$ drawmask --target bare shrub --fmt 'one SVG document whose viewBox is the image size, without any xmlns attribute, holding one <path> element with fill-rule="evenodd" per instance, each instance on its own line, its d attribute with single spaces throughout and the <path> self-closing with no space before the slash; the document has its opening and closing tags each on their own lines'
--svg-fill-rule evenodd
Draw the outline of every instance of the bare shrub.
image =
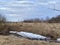
<svg viewBox="0 0 60 45">
<path fill-rule="evenodd" d="M 6 25 L 6 17 L 4 17 L 4 16 L 0 14 L 0 34 L 5 34 L 3 35 L 8 34 L 8 25 Z"/>
</svg>

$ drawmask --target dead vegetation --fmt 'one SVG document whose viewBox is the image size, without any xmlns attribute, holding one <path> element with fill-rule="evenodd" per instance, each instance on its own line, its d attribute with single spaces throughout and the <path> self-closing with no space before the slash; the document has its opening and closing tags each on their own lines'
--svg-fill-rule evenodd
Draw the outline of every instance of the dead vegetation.
<svg viewBox="0 0 60 45">
<path fill-rule="evenodd" d="M 38 40 L 31 40 L 23 38 L 20 38 L 12 35 L 6 36 L 4 36 L 0 35 L 0 45 L 60 45 L 60 43 L 51 42 L 47 42 Z"/>
<path fill-rule="evenodd" d="M 29 40 L 29 39 L 25 39 L 25 38 L 19 38 L 20 37 L 10 36 L 10 35 L 6 36 L 6 34 L 9 34 L 9 31 L 13 30 L 13 31 L 26 31 L 26 32 L 32 32 L 33 33 L 39 34 L 50 37 L 55 40 L 57 38 L 59 37 L 60 38 L 60 24 L 59 23 L 5 23 L 5 25 L 4 24 L 0 25 L 1 27 L 0 27 L 0 32 L 2 32 L 0 34 L 2 33 L 3 35 L 0 35 L 0 43 L 1 45 L 60 45 L 60 43 L 51 42 L 51 43 L 50 42 L 40 41 L 40 40 Z M 5 36 L 4 36 L 5 35 Z"/>
<path fill-rule="evenodd" d="M 60 24 L 58 23 L 13 23 L 15 24 L 9 23 L 11 24 L 7 24 L 10 25 L 9 30 L 20 31 L 25 31 L 35 33 L 39 34 L 50 37 L 53 39 L 55 39 L 59 37 L 60 37 Z"/>
</svg>

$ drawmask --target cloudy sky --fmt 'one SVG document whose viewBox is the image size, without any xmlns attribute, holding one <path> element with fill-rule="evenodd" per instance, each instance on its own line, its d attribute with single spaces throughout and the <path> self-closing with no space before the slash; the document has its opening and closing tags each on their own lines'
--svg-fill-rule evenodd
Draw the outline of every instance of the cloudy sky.
<svg viewBox="0 0 60 45">
<path fill-rule="evenodd" d="M 25 19 L 31 19 L 31 18 L 45 18 L 48 16 L 51 18 L 52 17 L 57 15 L 60 15 L 60 0 L 0 0 L 0 14 L 1 14 L 7 17 L 6 17 L 8 21 L 21 21 Z M 57 10 L 53 10 L 53 9 L 57 9 Z M 58 12 L 57 10 L 59 10 Z M 55 8 L 54 7 L 55 7 Z"/>
</svg>

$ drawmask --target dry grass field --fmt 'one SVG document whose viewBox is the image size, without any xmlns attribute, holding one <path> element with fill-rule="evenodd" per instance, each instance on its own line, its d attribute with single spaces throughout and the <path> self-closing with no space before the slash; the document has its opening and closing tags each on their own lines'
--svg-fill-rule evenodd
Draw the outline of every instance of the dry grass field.
<svg viewBox="0 0 60 45">
<path fill-rule="evenodd" d="M 13 30 L 16 31 L 14 30 L 19 31 L 25 31 L 34 33 L 39 34 L 46 36 L 48 36 L 52 38 L 53 39 L 55 39 L 60 38 L 60 23 L 7 23 L 8 26 L 9 24 L 9 30 Z M 47 42 L 38 40 L 31 40 L 23 38 L 21 38 L 14 36 L 10 35 L 6 36 L 0 35 L 0 45 L 60 45 L 60 43 L 51 42 Z"/>
<path fill-rule="evenodd" d="M 54 39 L 59 38 L 60 36 L 60 23 L 12 23 L 7 25 L 10 25 L 10 30 L 25 31 L 35 33 L 39 34 L 50 37 Z"/>
<path fill-rule="evenodd" d="M 4 36 L 0 35 L 0 45 L 60 45 L 60 43 L 51 42 L 47 42 L 38 40 L 31 40 L 23 38 L 20 38 L 12 35 L 6 36 Z"/>
</svg>

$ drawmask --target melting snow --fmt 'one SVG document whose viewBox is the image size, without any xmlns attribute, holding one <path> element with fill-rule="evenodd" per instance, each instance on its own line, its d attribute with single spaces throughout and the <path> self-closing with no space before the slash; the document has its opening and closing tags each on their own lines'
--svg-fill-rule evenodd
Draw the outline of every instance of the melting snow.
<svg viewBox="0 0 60 45">
<path fill-rule="evenodd" d="M 17 33 L 17 31 L 11 31 L 8 33 Z"/>
<path fill-rule="evenodd" d="M 10 31 L 10 33 L 14 33 L 26 38 L 35 39 L 39 39 L 43 40 L 50 39 L 44 36 L 32 33 L 26 32 L 21 31 L 21 32 L 14 31 Z"/>
<path fill-rule="evenodd" d="M 60 42 L 60 38 L 57 38 L 57 42 Z"/>
<path fill-rule="evenodd" d="M 40 35 L 27 32 L 17 32 L 17 34 L 22 36 L 28 38 L 40 39 L 46 39 L 47 37 Z"/>
<path fill-rule="evenodd" d="M 21 31 L 21 32 L 14 31 L 10 31 L 11 34 L 16 34 L 23 37 L 33 39 L 44 40 L 49 41 L 50 39 L 50 38 L 37 34 L 26 32 Z M 56 38 L 58 39 L 55 41 L 60 42 L 60 38 Z"/>
</svg>

